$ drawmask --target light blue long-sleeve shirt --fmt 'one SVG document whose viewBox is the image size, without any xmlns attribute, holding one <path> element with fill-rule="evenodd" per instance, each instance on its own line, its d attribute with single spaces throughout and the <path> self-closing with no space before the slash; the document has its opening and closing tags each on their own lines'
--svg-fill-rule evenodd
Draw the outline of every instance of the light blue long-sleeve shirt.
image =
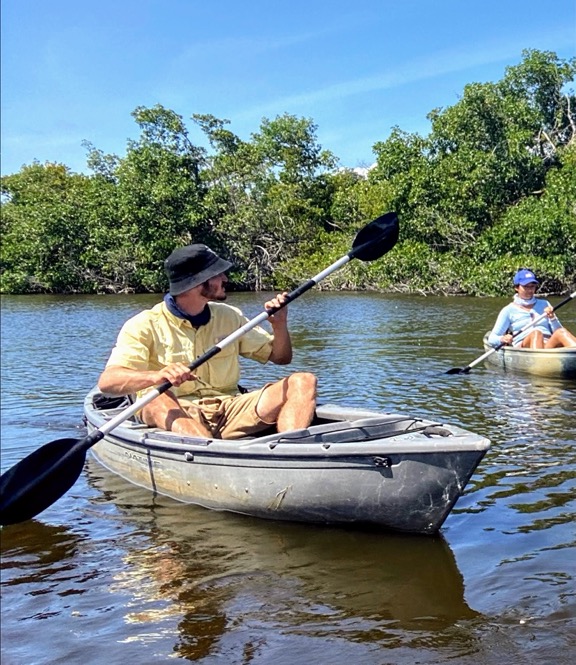
<svg viewBox="0 0 576 665">
<path fill-rule="evenodd" d="M 494 347 L 501 345 L 501 336 L 509 332 L 515 334 L 544 313 L 544 309 L 550 305 L 549 301 L 542 299 L 537 299 L 535 304 L 530 311 L 522 309 L 512 302 L 501 310 L 494 326 L 488 337 L 488 343 Z M 541 331 L 546 339 L 550 337 L 554 331 L 563 327 L 557 318 L 553 319 L 546 317 L 537 324 L 514 338 L 513 345 L 516 346 L 528 335 L 536 329 Z"/>
</svg>

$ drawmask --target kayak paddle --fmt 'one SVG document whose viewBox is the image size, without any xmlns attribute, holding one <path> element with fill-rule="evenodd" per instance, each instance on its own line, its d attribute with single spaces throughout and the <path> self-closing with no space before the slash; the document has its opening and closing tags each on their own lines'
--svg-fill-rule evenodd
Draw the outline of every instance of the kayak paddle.
<svg viewBox="0 0 576 665">
<path fill-rule="evenodd" d="M 172 386 L 171 382 L 164 381 L 100 427 L 81 439 L 66 438 L 53 441 L 39 448 L 12 467 L 0 477 L 0 525 L 6 525 L 22 522 L 35 516 L 50 506 L 68 491 L 80 476 L 88 449 L 110 432 Z M 367 262 L 376 260 L 392 249 L 398 241 L 399 225 L 396 213 L 389 212 L 369 223 L 357 233 L 350 251 L 327 268 L 298 287 L 287 295 L 283 304 L 266 310 L 226 337 L 188 365 L 193 370 L 205 363 L 227 346 L 294 300 L 354 258 Z"/>
<path fill-rule="evenodd" d="M 444 373 L 448 374 L 461 374 L 468 373 L 472 368 L 497 351 L 507 344 L 502 343 L 497 346 L 492 348 L 464 368 L 453 368 Z M 521 334 L 547 317 L 549 315 L 544 313 L 515 333 L 513 335 L 514 338 Z M 576 291 L 569 296 L 554 307 L 551 311 L 555 312 L 576 297 Z"/>
</svg>

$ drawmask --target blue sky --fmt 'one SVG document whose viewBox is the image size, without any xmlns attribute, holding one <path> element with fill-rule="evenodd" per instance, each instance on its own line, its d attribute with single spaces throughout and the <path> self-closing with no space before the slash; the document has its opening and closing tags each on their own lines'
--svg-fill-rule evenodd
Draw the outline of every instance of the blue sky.
<svg viewBox="0 0 576 665">
<path fill-rule="evenodd" d="M 244 140 L 258 130 L 263 117 L 273 118 L 286 112 L 314 120 L 320 145 L 334 153 L 345 167 L 367 166 L 374 161 L 372 144 L 386 139 L 395 125 L 408 132 L 429 133 L 427 114 L 434 108 L 456 104 L 467 83 L 501 80 L 507 66 L 519 64 L 525 47 L 553 51 L 563 59 L 576 55 L 576 0 L 291 0 L 287 2 L 265 0 L 1 0 L 2 91 L 2 174 L 14 173 L 34 160 L 64 163 L 76 172 L 86 171 L 85 139 L 104 152 L 124 156 L 128 139 L 138 139 L 139 130 L 130 113 L 138 106 L 161 104 L 184 117 L 193 142 L 204 146 L 202 133 L 189 118 L 194 113 L 208 113 L 231 122 L 229 128 Z"/>
</svg>

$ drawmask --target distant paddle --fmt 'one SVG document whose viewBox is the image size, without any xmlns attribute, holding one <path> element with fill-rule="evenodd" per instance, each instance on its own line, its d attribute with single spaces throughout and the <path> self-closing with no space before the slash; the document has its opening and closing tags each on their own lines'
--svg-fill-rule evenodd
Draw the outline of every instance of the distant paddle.
<svg viewBox="0 0 576 665">
<path fill-rule="evenodd" d="M 507 345 L 504 344 L 500 344 L 497 346 L 492 348 L 486 352 L 467 366 L 463 368 L 453 368 L 444 373 L 448 374 L 467 374 L 475 366 L 497 351 Z M 513 338 L 518 336 L 530 328 L 536 325 L 548 316 L 547 314 L 543 314 L 525 326 L 520 330 L 513 334 Z M 569 296 L 554 307 L 552 311 L 555 312 L 576 297 L 576 291 Z"/>
<path fill-rule="evenodd" d="M 5 525 L 22 522 L 35 516 L 51 505 L 69 490 L 81 474 L 87 451 L 107 434 L 172 386 L 168 380 L 157 386 L 102 426 L 81 439 L 68 438 L 55 440 L 41 447 L 16 464 L 0 477 L 0 524 Z M 193 370 L 205 363 L 224 348 L 268 318 L 354 258 L 366 262 L 376 260 L 391 250 L 397 242 L 399 234 L 399 225 L 396 213 L 390 212 L 369 223 L 357 233 L 350 251 L 327 268 L 288 294 L 283 305 L 267 309 L 221 341 L 188 365 Z"/>
</svg>

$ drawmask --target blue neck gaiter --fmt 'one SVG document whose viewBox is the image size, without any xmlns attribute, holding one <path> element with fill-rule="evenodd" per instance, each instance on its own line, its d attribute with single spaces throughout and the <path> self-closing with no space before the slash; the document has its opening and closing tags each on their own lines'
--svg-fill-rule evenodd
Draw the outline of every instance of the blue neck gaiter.
<svg viewBox="0 0 576 665">
<path fill-rule="evenodd" d="M 176 317 L 189 321 L 192 326 L 196 328 L 206 324 L 210 321 L 211 313 L 208 305 L 197 315 L 192 316 L 182 311 L 178 306 L 174 298 L 171 294 L 167 293 L 164 297 L 164 301 L 169 311 Z"/>
</svg>

